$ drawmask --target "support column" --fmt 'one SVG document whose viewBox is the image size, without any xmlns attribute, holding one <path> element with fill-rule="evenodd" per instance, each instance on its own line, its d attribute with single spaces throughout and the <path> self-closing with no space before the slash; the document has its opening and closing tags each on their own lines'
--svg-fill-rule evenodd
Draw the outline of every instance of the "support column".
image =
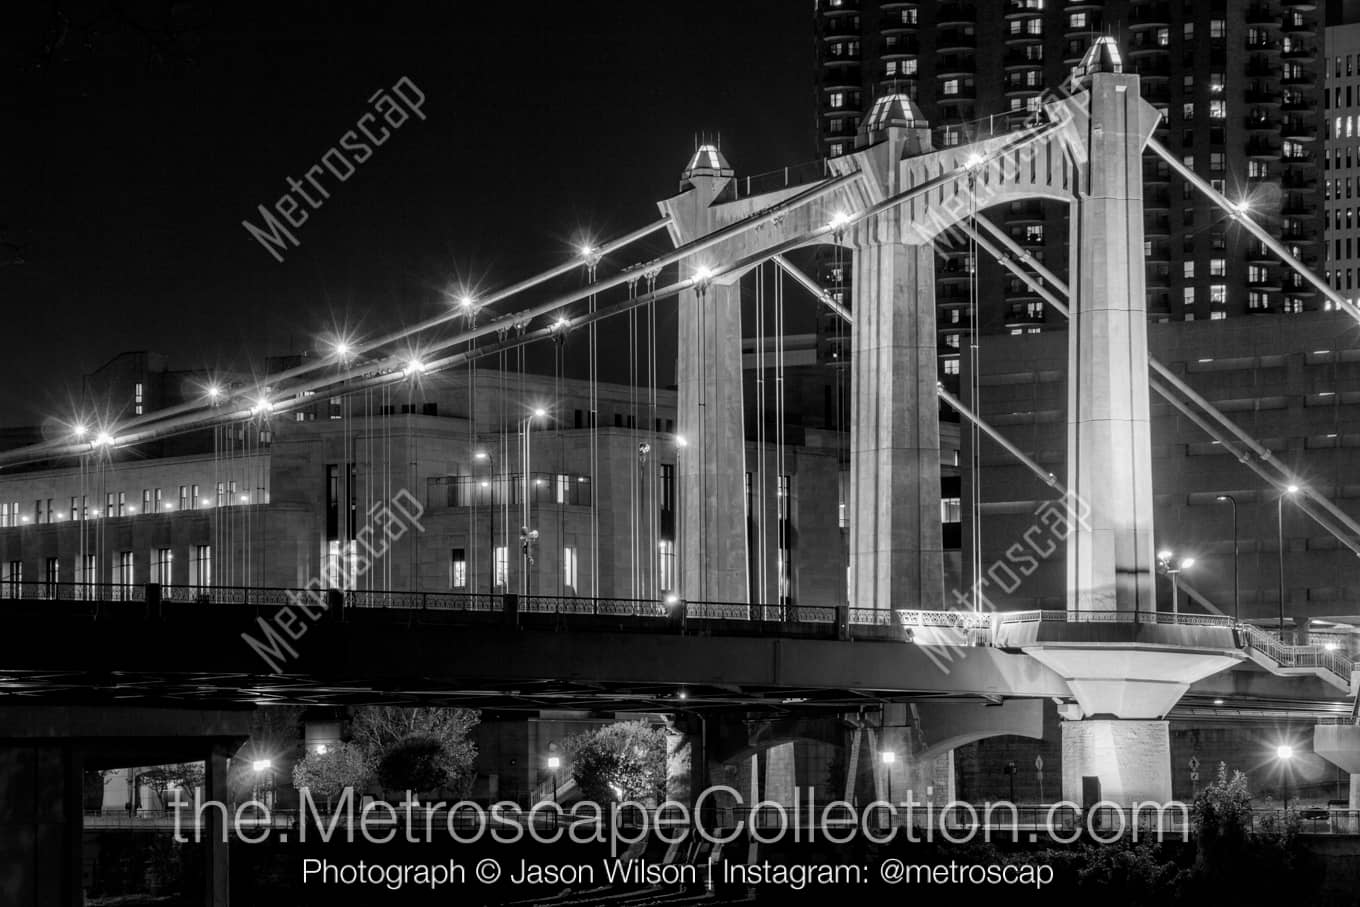
<svg viewBox="0 0 1360 907">
<path fill-rule="evenodd" d="M 1068 610 L 1155 611 L 1152 489 L 1148 392 L 1141 152 L 1154 126 L 1140 98 L 1138 76 L 1112 71 L 1089 74 L 1089 116 L 1082 125 L 1087 155 L 1072 224 L 1071 247 L 1076 250 L 1069 346 L 1068 483 L 1080 519 L 1067 541 Z"/>
<path fill-rule="evenodd" d="M 683 715 L 674 715 L 669 719 L 666 729 L 666 774 L 665 791 L 666 799 L 691 806 L 706 785 L 706 757 L 704 753 L 702 720 Z"/>
<path fill-rule="evenodd" d="M 714 284 L 680 293 L 678 310 L 679 352 L 677 371 L 678 395 L 678 432 L 686 445 L 678 451 L 681 589 L 686 600 L 746 603 L 749 595 L 745 503 L 745 446 L 744 442 L 740 288 L 738 283 Z"/>
<path fill-rule="evenodd" d="M 1097 800 L 1105 800 L 1123 806 L 1131 806 L 1138 802 L 1151 801 L 1162 804 L 1172 800 L 1172 786 L 1169 722 L 1159 720 L 1122 720 L 1087 719 L 1083 720 L 1064 720 L 1061 724 L 1062 766 L 1062 799 L 1084 806 L 1094 806 Z M 1088 797 L 1090 778 L 1099 779 L 1099 797 Z"/>
<path fill-rule="evenodd" d="M 795 743 L 790 741 L 770 747 L 766 752 L 765 786 L 763 798 L 788 807 L 793 807 L 795 803 L 797 784 Z"/>
<path fill-rule="evenodd" d="M 214 745 L 205 758 L 203 800 L 205 807 L 202 817 L 205 853 L 203 862 L 205 887 L 204 902 L 207 907 L 229 907 L 229 834 L 226 810 L 205 805 L 209 803 L 229 804 L 228 782 L 228 754 Z"/>
<path fill-rule="evenodd" d="M 940 496 L 937 350 L 933 246 L 893 243 L 891 225 L 875 223 L 868 228 L 873 234 L 855 243 L 852 305 L 856 319 L 852 337 L 852 411 L 850 519 L 850 604 L 852 608 L 941 610 L 943 606 L 943 549 L 939 502 Z"/>
<path fill-rule="evenodd" d="M 83 766 L 80 754 L 70 744 L 0 743 L 0 868 L 0 903 L 17 907 L 77 907 L 85 902 L 82 884 Z"/>
</svg>

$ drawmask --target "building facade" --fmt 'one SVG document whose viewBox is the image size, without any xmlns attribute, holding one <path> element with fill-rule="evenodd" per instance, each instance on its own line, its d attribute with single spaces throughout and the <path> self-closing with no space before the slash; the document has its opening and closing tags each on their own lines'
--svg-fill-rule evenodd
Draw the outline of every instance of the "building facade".
<svg viewBox="0 0 1360 907">
<path fill-rule="evenodd" d="M 1309 266 L 1322 271 L 1322 216 L 1323 12 L 1315 3 L 1133 0 L 1099 3 L 1017 0 L 997 3 L 818 0 L 815 6 L 818 151 L 832 157 L 852 151 L 858 122 L 879 95 L 896 91 L 912 96 L 933 128 L 936 148 L 1016 128 L 1063 82 L 1095 37 L 1113 34 L 1123 52 L 1125 68 L 1140 74 L 1142 95 L 1165 115 L 1154 137 L 1232 199 L 1246 200 L 1255 216 Z M 1143 157 L 1148 315 L 1153 320 L 1213 320 L 1258 313 L 1299 313 L 1327 308 L 1324 300 L 1149 151 Z M 1034 333 L 1054 326 L 1039 297 L 967 243 L 943 247 L 936 278 L 942 378 L 954 382 L 971 333 Z M 1067 205 L 1034 201 L 985 214 L 1059 276 L 1067 274 Z M 829 317 L 820 326 L 822 358 L 842 362 L 848 349 Z M 820 271 L 824 284 L 846 301 L 843 265 L 824 257 Z"/>
</svg>

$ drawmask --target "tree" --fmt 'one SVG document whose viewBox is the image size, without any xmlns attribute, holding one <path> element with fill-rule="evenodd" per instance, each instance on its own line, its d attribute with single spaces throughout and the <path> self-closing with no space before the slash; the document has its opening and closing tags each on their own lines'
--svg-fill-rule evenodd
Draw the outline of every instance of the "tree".
<svg viewBox="0 0 1360 907">
<path fill-rule="evenodd" d="M 185 792 L 181 802 L 192 800 L 194 790 L 202 786 L 205 772 L 204 763 L 200 762 L 170 764 L 148 767 L 136 773 L 137 782 L 148 787 L 154 791 L 163 808 L 170 809 L 170 799 L 167 794 L 170 790 L 176 788 Z"/>
<path fill-rule="evenodd" d="M 339 743 L 328 746 L 325 752 L 312 751 L 294 765 L 292 778 L 294 787 L 300 791 L 305 788 L 309 790 L 313 798 L 324 798 L 328 812 L 334 798 L 341 795 L 346 788 L 361 789 L 367 784 L 373 772 L 373 766 L 362 749 L 351 743 Z"/>
<path fill-rule="evenodd" d="M 379 782 L 389 790 L 425 791 L 446 788 L 461 797 L 468 794 L 475 779 L 476 746 L 469 736 L 480 720 L 478 712 L 461 708 L 439 707 L 404 708 L 385 706 L 364 706 L 352 713 L 351 738 L 376 770 Z"/>
<path fill-rule="evenodd" d="M 641 721 L 616 723 L 569 738 L 562 743 L 571 776 L 575 779 L 584 799 L 600 804 L 628 799 L 641 800 L 663 798 L 666 776 L 666 746 L 664 729 L 652 727 Z"/>
</svg>

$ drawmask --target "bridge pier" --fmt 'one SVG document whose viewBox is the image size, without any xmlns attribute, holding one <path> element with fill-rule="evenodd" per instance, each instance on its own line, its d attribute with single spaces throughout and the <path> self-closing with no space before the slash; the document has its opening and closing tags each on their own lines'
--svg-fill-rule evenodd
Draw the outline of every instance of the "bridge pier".
<svg viewBox="0 0 1360 907">
<path fill-rule="evenodd" d="M 1163 804 L 1172 799 L 1172 784 L 1169 722 L 1162 720 L 1083 719 L 1062 721 L 1061 726 L 1062 763 L 1062 799 L 1088 807 L 1103 799 L 1127 807 L 1147 801 Z"/>
<path fill-rule="evenodd" d="M 0 902 L 15 907 L 77 907 L 85 902 L 82 886 L 83 754 L 73 743 L 59 741 L 0 741 L 0 854 L 5 855 L 0 870 Z"/>
</svg>

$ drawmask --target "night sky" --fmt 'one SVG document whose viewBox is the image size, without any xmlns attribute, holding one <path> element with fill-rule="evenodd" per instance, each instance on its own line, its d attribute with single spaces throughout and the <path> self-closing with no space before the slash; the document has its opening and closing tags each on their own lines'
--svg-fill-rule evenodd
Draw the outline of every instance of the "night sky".
<svg viewBox="0 0 1360 907">
<path fill-rule="evenodd" d="M 812 4 L 793 0 L 745 0 L 721 4 L 650 0 L 583 0 L 579 2 L 188 3 L 64 1 L 8 9 L 0 44 L 5 140 L 0 207 L 0 337 L 4 340 L 0 425 L 27 424 L 68 413 L 81 376 L 124 350 L 154 350 L 170 355 L 172 368 L 259 367 L 263 356 L 310 348 L 335 326 L 369 336 L 438 312 L 446 291 L 466 280 L 492 290 L 561 260 L 583 234 L 606 240 L 656 219 L 655 200 L 673 194 L 697 132 L 720 133 L 723 148 L 739 174 L 760 172 L 814 157 Z M 407 120 L 295 233 L 301 244 L 278 263 L 240 225 L 273 202 L 374 105 L 369 97 L 406 76 L 424 93 L 426 120 Z"/>
</svg>

